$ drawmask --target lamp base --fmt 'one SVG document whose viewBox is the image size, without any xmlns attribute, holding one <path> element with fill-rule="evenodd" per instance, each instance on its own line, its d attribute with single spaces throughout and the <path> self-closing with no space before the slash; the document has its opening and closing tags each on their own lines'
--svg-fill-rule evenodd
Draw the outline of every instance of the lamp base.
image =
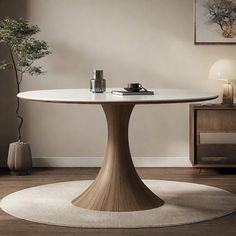
<svg viewBox="0 0 236 236">
<path fill-rule="evenodd" d="M 226 105 L 231 106 L 234 104 L 234 90 L 232 84 L 228 83 L 226 84 L 224 84 L 223 87 L 222 103 L 222 105 Z"/>
</svg>

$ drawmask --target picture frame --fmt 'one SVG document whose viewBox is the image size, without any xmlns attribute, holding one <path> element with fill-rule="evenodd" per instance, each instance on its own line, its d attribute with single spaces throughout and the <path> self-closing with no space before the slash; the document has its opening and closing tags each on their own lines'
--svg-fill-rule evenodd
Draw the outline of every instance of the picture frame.
<svg viewBox="0 0 236 236">
<path fill-rule="evenodd" d="M 236 44 L 236 0 L 194 0 L 194 44 Z M 228 17 L 224 17 L 226 9 Z"/>
</svg>

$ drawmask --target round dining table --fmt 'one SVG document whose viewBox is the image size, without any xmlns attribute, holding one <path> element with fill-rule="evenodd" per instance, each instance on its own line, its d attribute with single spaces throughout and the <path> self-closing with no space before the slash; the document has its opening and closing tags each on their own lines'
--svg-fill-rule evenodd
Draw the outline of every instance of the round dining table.
<svg viewBox="0 0 236 236">
<path fill-rule="evenodd" d="M 182 103 L 186 103 L 204 101 L 214 99 L 219 96 L 206 92 L 193 90 L 171 89 L 149 89 L 154 91 L 154 95 L 115 95 L 110 92 L 113 90 L 121 90 L 119 89 L 109 89 L 104 93 L 92 93 L 87 89 L 57 89 L 53 90 L 43 90 L 22 92 L 18 94 L 18 98 L 32 101 L 52 103 L 81 104 L 96 104 L 101 105 L 106 115 L 108 132 L 107 144 L 105 156 L 102 166 L 97 176 L 91 185 L 81 194 L 70 202 L 78 207 L 88 209 L 100 211 L 109 211 L 118 212 L 137 211 L 150 209 L 160 207 L 164 204 L 164 201 L 150 190 L 143 182 L 137 173 L 132 160 L 130 152 L 128 136 L 128 128 L 130 116 L 135 105 L 144 104 L 159 104 Z"/>
</svg>

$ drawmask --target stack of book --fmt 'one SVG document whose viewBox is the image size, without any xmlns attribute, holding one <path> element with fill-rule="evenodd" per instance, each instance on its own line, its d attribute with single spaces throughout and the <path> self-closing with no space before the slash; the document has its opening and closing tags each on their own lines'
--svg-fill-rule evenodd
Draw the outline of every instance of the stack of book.
<svg viewBox="0 0 236 236">
<path fill-rule="evenodd" d="M 114 95 L 122 96 L 131 95 L 154 95 L 154 92 L 152 91 L 140 91 L 136 92 L 124 91 L 112 91 L 111 93 Z"/>
</svg>

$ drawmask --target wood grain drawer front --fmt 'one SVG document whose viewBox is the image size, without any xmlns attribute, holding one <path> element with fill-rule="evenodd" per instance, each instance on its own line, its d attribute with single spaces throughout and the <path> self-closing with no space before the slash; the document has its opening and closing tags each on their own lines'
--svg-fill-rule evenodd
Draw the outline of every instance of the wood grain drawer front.
<svg viewBox="0 0 236 236">
<path fill-rule="evenodd" d="M 197 156 L 198 164 L 236 164 L 236 144 L 199 144 L 201 145 L 197 145 Z"/>
<path fill-rule="evenodd" d="M 196 110 L 197 120 L 197 132 L 236 132 L 236 110 L 198 110 L 197 112 Z"/>
</svg>

